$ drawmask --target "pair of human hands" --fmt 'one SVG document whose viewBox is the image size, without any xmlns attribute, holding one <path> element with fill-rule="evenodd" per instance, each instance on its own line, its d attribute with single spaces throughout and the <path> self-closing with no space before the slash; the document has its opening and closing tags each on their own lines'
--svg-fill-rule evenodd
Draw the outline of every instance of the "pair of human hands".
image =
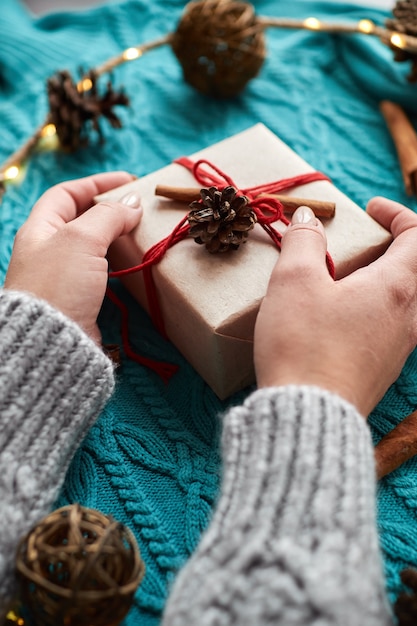
<svg viewBox="0 0 417 626">
<path fill-rule="evenodd" d="M 417 340 L 417 215 L 400 204 L 381 198 L 374 198 L 367 207 L 368 213 L 392 233 L 394 240 L 387 252 L 377 261 L 341 280 L 333 282 L 326 265 L 326 239 L 323 226 L 306 207 L 299 208 L 283 237 L 281 254 L 274 270 L 256 322 L 254 353 L 258 387 L 288 384 L 313 384 L 337 393 L 354 404 L 365 417 L 370 412 L 396 378 Z M 138 225 L 142 214 L 137 196 L 132 195 L 122 198 L 121 202 L 94 204 L 93 197 L 133 179 L 126 173 L 115 171 L 57 185 L 45 193 L 35 205 L 27 221 L 18 232 L 5 282 L 5 288 L 28 292 L 47 301 L 75 321 L 96 341 L 100 340 L 97 319 L 107 284 L 107 251 L 112 242 Z"/>
</svg>

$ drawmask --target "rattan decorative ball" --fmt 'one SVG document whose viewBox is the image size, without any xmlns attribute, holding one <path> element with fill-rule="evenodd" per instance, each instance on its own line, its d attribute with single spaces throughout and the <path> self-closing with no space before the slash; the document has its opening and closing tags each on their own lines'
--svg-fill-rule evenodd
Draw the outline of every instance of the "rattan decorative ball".
<svg viewBox="0 0 417 626">
<path fill-rule="evenodd" d="M 54 511 L 38 524 L 21 542 L 18 549 L 16 564 L 20 588 L 20 598 L 26 612 L 35 626 L 116 626 L 126 615 L 131 605 L 134 594 L 144 574 L 144 567 L 135 538 L 127 527 L 97 511 L 76 505 L 71 505 Z"/>
<path fill-rule="evenodd" d="M 386 27 L 391 30 L 415 37 L 417 36 L 417 0 L 398 0 L 394 6 L 393 11 L 393 17 L 386 19 Z M 402 49 L 394 45 L 389 40 L 385 43 L 394 51 L 394 60 L 400 62 L 411 61 L 411 71 L 408 77 L 409 82 L 417 82 L 417 55 L 413 52 Z"/>
<path fill-rule="evenodd" d="M 401 571 L 401 580 L 405 586 L 409 588 L 409 590 L 400 593 L 394 606 L 394 612 L 399 626 L 414 626 L 417 622 L 417 570 L 411 568 Z"/>
<path fill-rule="evenodd" d="M 232 0 L 202 0 L 188 4 L 171 40 L 172 48 L 182 67 L 185 81 L 203 94 L 223 98 L 232 97 L 241 92 L 249 81 L 257 75 L 264 61 L 266 54 L 264 32 L 255 15 L 253 6 L 247 2 Z"/>
</svg>

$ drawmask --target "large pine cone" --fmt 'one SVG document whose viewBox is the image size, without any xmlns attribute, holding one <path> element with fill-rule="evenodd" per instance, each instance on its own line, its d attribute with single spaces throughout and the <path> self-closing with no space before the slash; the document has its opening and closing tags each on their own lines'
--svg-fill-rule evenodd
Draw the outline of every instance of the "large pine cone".
<svg viewBox="0 0 417 626">
<path fill-rule="evenodd" d="M 391 30 L 412 36 L 417 37 L 417 0 L 398 0 L 393 10 L 393 18 L 386 19 L 386 27 Z M 399 62 L 412 61 L 411 74 L 407 77 L 410 82 L 417 82 L 417 58 L 415 53 L 409 52 L 392 45 L 388 41 L 388 44 L 394 52 L 394 59 Z"/>
<path fill-rule="evenodd" d="M 252 5 L 245 2 L 230 0 L 202 0 L 188 4 L 171 41 L 172 48 L 182 67 L 185 81 L 204 94 L 219 97 L 231 97 L 241 92 L 249 80 L 257 75 L 263 63 L 266 54 L 263 28 L 258 25 Z"/>
<path fill-rule="evenodd" d="M 91 88 L 85 91 L 79 90 L 77 85 L 73 80 L 69 72 L 64 70 L 58 72 L 48 80 L 47 87 L 50 110 L 49 120 L 55 125 L 61 146 L 65 150 L 72 152 L 81 147 L 85 147 L 89 142 L 89 130 L 96 130 L 102 142 L 103 136 L 99 121 L 102 116 L 108 119 L 112 127 L 121 128 L 120 120 L 113 111 L 113 107 L 117 105 L 127 106 L 130 102 L 124 92 L 114 92 L 110 81 L 107 85 L 107 89 L 101 97 L 97 88 L 97 80 L 93 71 L 87 75 L 91 82 Z"/>
<path fill-rule="evenodd" d="M 188 216 L 190 227 L 190 234 L 198 244 L 204 244 L 209 253 L 224 252 L 230 249 L 237 249 L 241 243 L 245 242 L 250 231 L 254 226 L 257 220 L 255 213 L 249 204 L 248 197 L 241 195 L 237 195 L 237 190 L 230 186 L 221 191 L 214 187 L 200 190 L 201 200 L 192 202 L 190 206 L 191 210 Z"/>
</svg>

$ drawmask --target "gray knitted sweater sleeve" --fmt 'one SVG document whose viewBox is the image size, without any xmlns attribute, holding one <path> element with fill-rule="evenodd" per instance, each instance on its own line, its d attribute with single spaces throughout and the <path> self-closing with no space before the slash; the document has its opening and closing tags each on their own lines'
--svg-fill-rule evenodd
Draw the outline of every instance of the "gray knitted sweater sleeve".
<svg viewBox="0 0 417 626">
<path fill-rule="evenodd" d="M 14 559 L 18 540 L 40 519 L 49 511 L 63 481 L 69 463 L 77 447 L 113 390 L 114 381 L 112 364 L 103 353 L 78 326 L 47 304 L 24 294 L 5 290 L 0 292 L 0 617 L 7 607 L 14 591 Z"/>
<path fill-rule="evenodd" d="M 367 426 L 352 406 L 331 394 L 312 387 L 287 387 L 257 391 L 240 407 L 233 408 L 224 418 L 223 450 L 224 472 L 221 494 L 210 525 L 193 557 L 180 573 L 169 598 L 163 626 L 296 626 L 385 626 L 392 623 L 385 595 L 374 515 L 375 495 L 373 453 Z M 13 562 L 18 539 L 50 509 L 74 452 L 114 387 L 112 364 L 78 327 L 46 304 L 23 294 L 0 291 L 0 616 L 14 589 Z"/>
<path fill-rule="evenodd" d="M 375 478 L 373 454 L 369 431 L 365 421 L 352 406 L 335 395 L 315 387 L 289 387 L 260 390 L 251 395 L 243 406 L 232 409 L 224 418 L 223 445 L 224 472 L 220 497 L 210 525 L 194 555 L 178 576 L 167 604 L 163 626 L 358 626 L 384 626 L 393 623 L 385 593 L 375 520 Z"/>
</svg>

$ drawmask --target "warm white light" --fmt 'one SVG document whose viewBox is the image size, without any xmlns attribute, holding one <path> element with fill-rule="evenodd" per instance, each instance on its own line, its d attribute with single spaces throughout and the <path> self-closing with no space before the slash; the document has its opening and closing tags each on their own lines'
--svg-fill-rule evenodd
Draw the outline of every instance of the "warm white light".
<svg viewBox="0 0 417 626">
<path fill-rule="evenodd" d="M 4 171 L 4 179 L 7 180 L 13 180 L 17 178 L 20 172 L 19 167 L 15 165 L 13 165 L 9 167 Z"/>
<path fill-rule="evenodd" d="M 314 30 L 318 30 L 321 28 L 321 24 L 319 20 L 317 18 L 313 17 L 309 17 L 304 20 L 303 25 L 308 29 Z"/>
<path fill-rule="evenodd" d="M 88 91 L 92 88 L 93 84 L 92 80 L 89 78 L 85 78 L 78 83 L 77 88 L 77 89 L 79 92 Z"/>
<path fill-rule="evenodd" d="M 373 33 L 375 29 L 375 25 L 371 20 L 365 19 L 363 19 L 359 21 L 358 26 L 358 30 L 363 33 L 368 34 Z"/>
<path fill-rule="evenodd" d="M 126 49 L 123 53 L 123 59 L 127 61 L 134 60 L 141 56 L 142 53 L 140 49 L 133 47 Z"/>
<path fill-rule="evenodd" d="M 403 49 L 406 48 L 406 42 L 404 38 L 401 34 L 398 33 L 394 33 L 390 38 L 390 41 L 393 46 Z"/>
<path fill-rule="evenodd" d="M 42 130 L 41 133 L 42 137 L 50 137 L 55 135 L 56 133 L 56 128 L 54 124 L 52 123 L 48 123 L 50 124 L 45 125 Z"/>
</svg>

